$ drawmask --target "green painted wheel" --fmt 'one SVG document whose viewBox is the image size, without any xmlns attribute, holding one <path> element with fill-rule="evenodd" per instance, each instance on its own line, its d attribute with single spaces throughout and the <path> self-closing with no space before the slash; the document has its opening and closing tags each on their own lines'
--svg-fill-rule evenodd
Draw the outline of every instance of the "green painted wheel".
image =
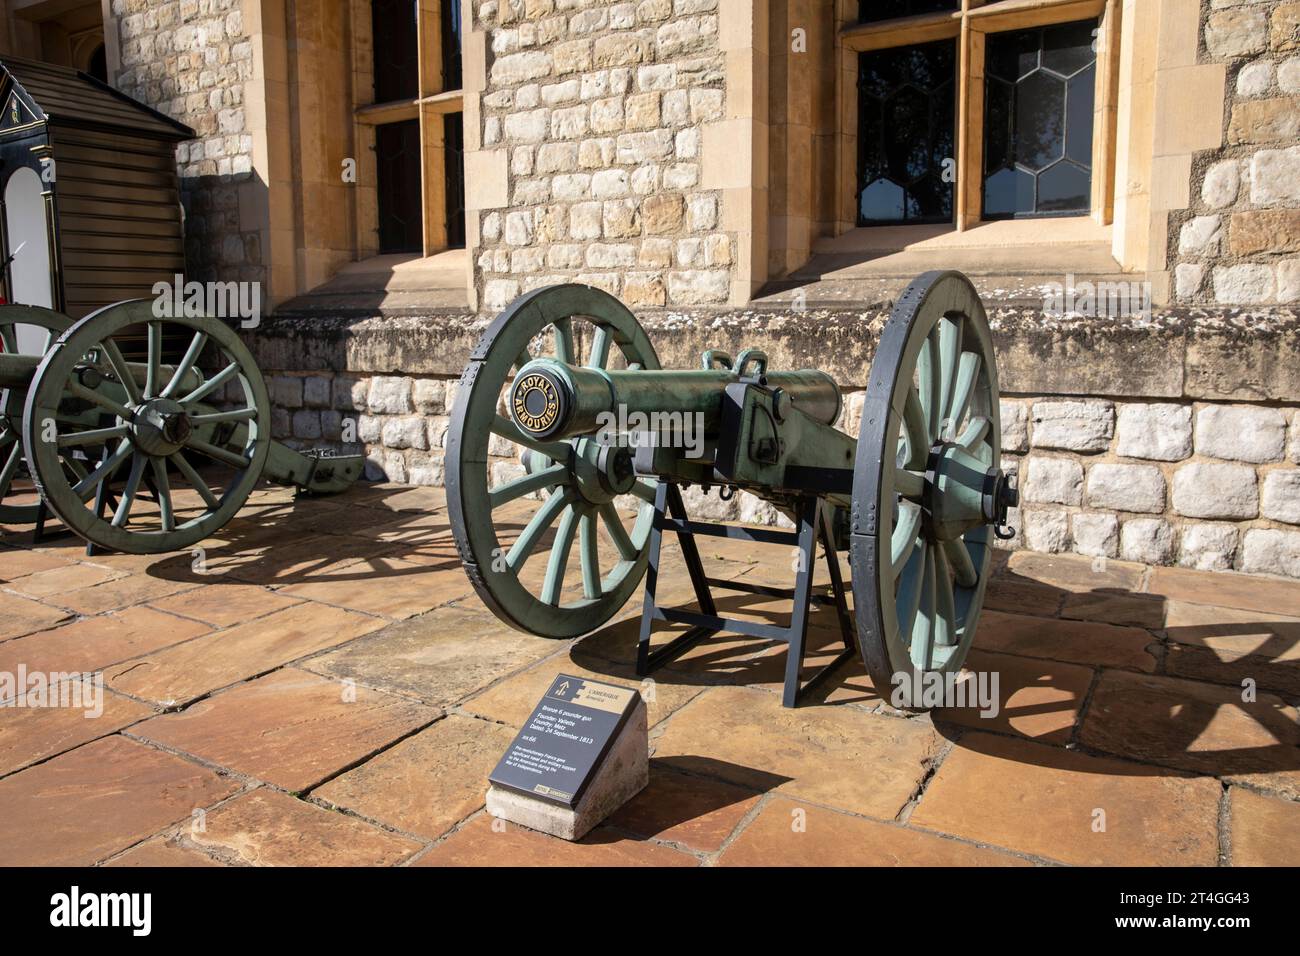
<svg viewBox="0 0 1300 956">
<path fill-rule="evenodd" d="M 21 445 L 21 425 L 26 389 L 0 389 L 0 524 L 15 525 L 36 524 L 40 507 L 35 503 L 13 504 L 15 499 L 28 497 L 34 492 Z M 20 327 L 27 326 L 44 332 L 38 353 L 29 348 L 23 353 L 41 357 L 48 351 L 56 338 L 72 324 L 71 320 L 61 313 L 41 307 L 21 305 L 2 305 L 0 309 L 0 351 L 18 355 L 22 348 L 18 335 Z M 67 467 L 80 468 L 79 462 L 68 455 Z"/>
<path fill-rule="evenodd" d="M 152 300 L 136 300 L 105 307 L 74 324 L 51 348 L 37 370 L 23 410 L 23 443 L 36 485 L 50 510 L 70 529 L 97 546 L 126 553 L 153 554 L 188 549 L 220 529 L 240 509 L 260 477 L 270 448 L 270 406 L 265 383 L 248 349 L 226 323 L 203 317 L 155 318 Z M 87 475 L 70 474 L 61 464 L 68 448 L 100 448 L 104 452 Z M 162 365 L 163 337 L 178 332 L 189 342 L 177 366 Z M 129 364 L 122 349 L 133 329 L 146 329 L 145 362 Z M 203 401 L 234 382 L 239 395 L 229 410 L 217 411 Z M 95 423 L 65 421 L 69 401 L 95 409 Z M 206 355 L 218 371 L 206 380 L 199 366 Z"/>
<path fill-rule="evenodd" d="M 851 545 L 854 597 L 861 652 L 878 694 L 912 710 L 923 706 L 917 692 L 929 677 L 959 672 L 974 638 L 991 564 L 992 524 L 1005 515 L 1006 487 L 1000 471 L 999 395 L 994 351 L 984 308 L 970 281 L 957 272 L 931 272 L 913 282 L 899 300 L 885 328 L 871 370 L 855 468 Z"/>
<path fill-rule="evenodd" d="M 614 297 L 586 285 L 549 286 L 523 295 L 498 316 L 483 335 L 459 384 L 446 452 L 448 504 L 454 536 L 467 572 L 480 598 L 500 619 L 521 630 L 555 639 L 579 636 L 602 626 L 627 603 L 646 570 L 654 484 L 627 475 L 625 458 L 617 481 L 611 481 L 614 456 L 591 435 L 560 441 L 541 440 L 525 434 L 503 409 L 503 391 L 526 362 L 548 355 L 573 365 L 659 369 L 659 362 L 649 339 L 631 312 Z M 629 501 L 638 505 L 630 529 L 618 504 Z"/>
</svg>

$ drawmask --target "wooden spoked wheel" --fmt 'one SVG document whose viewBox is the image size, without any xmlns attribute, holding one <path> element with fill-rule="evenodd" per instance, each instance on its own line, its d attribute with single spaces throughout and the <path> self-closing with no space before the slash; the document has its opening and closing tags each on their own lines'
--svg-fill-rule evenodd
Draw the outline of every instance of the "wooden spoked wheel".
<svg viewBox="0 0 1300 956">
<path fill-rule="evenodd" d="M 75 323 L 49 350 L 36 372 L 24 407 L 22 440 L 34 480 L 48 508 L 70 529 L 97 546 L 126 553 L 153 554 L 188 549 L 220 529 L 242 506 L 260 477 L 270 448 L 270 406 L 265 383 L 247 347 L 226 323 L 205 317 L 155 317 L 152 300 L 140 300 L 108 306 Z M 96 449 L 89 472 L 78 476 L 62 465 L 69 448 Z M 146 360 L 142 363 L 128 363 L 121 344 L 142 326 L 146 331 Z M 162 364 L 164 336 L 189 340 L 183 356 L 175 367 Z M 234 383 L 238 397 L 223 411 L 208 404 Z M 205 357 L 216 372 L 205 378 L 199 363 Z"/>
<path fill-rule="evenodd" d="M 540 440 L 521 431 L 503 405 L 503 392 L 518 370 L 534 358 L 550 356 L 569 364 L 600 368 L 659 369 L 658 360 L 650 341 L 632 313 L 615 298 L 589 286 L 569 284 L 543 288 L 521 296 L 494 320 L 476 347 L 458 388 L 446 451 L 448 503 L 453 533 L 467 572 L 480 598 L 503 621 L 521 630 L 552 638 L 576 637 L 600 627 L 623 607 L 646 572 L 655 485 L 630 473 L 629 459 L 590 434 L 558 441 Z M 635 504 L 634 519 L 620 505 Z"/>
<path fill-rule="evenodd" d="M 1001 483 L 999 399 L 995 357 L 985 311 L 971 282 L 956 272 L 931 272 L 913 282 L 898 301 L 885 328 L 871 370 L 855 466 L 851 548 L 853 587 L 860 648 L 878 694 L 909 709 L 921 706 L 915 692 L 928 675 L 958 672 L 973 641 L 990 570 L 992 530 Z"/>
</svg>

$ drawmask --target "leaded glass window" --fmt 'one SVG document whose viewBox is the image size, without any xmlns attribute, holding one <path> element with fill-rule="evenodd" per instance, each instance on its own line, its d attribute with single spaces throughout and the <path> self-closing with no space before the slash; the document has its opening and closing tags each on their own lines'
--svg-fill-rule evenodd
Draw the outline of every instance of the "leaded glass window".
<svg viewBox="0 0 1300 956">
<path fill-rule="evenodd" d="M 985 140 L 983 208 L 985 219 L 1086 213 L 1090 209 L 1094 112 L 1096 80 L 1095 19 L 991 35 L 987 40 L 985 66 Z"/>
<path fill-rule="evenodd" d="M 419 94 L 419 82 L 417 0 L 372 0 L 372 21 L 374 102 L 383 103 L 417 98 Z"/>
<path fill-rule="evenodd" d="M 955 41 L 945 40 L 921 45 L 880 50 L 862 54 L 859 59 L 859 137 L 858 224 L 946 222 L 953 218 L 954 119 L 957 54 Z"/>
</svg>

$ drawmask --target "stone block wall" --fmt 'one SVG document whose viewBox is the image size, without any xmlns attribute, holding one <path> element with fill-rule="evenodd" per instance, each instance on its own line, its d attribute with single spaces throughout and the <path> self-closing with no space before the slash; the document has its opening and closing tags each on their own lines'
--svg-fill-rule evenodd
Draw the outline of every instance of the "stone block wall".
<svg viewBox="0 0 1300 956">
<path fill-rule="evenodd" d="M 508 149 L 508 206 L 480 212 L 476 277 L 483 309 L 499 309 L 531 287 L 577 280 L 616 294 L 631 307 L 727 302 L 730 287 L 736 235 L 723 229 L 720 191 L 702 188 L 702 127 L 724 117 L 724 58 L 719 46 L 717 0 L 643 0 L 613 4 L 591 0 L 483 0 L 475 5 L 478 20 L 489 33 L 488 84 L 481 101 L 481 141 L 485 149 Z"/>
<path fill-rule="evenodd" d="M 242 0 L 112 0 L 112 14 L 117 19 L 121 65 L 114 85 L 124 93 L 196 130 L 196 138 L 177 147 L 177 162 L 185 215 L 187 277 L 203 281 L 264 281 L 260 221 L 241 220 L 241 193 L 260 188 L 252 181 L 254 139 L 246 124 L 245 93 L 255 74 L 253 39 L 245 29 Z"/>
<path fill-rule="evenodd" d="M 1091 398 L 1014 398 L 1002 401 L 1005 460 L 1018 474 L 1022 501 L 1012 521 L 1019 534 L 1012 544 L 1047 553 L 1070 551 L 1095 557 L 1214 570 L 1236 570 L 1300 576 L 1300 411 L 1296 406 L 1186 402 L 1130 402 Z"/>
<path fill-rule="evenodd" d="M 1203 0 L 1202 29 L 1203 37 L 1202 62 L 1223 62 L 1227 67 L 1225 134 L 1222 147 L 1198 154 L 1193 164 L 1190 208 L 1170 218 L 1170 255 L 1175 299 L 1181 303 L 1263 304 L 1300 302 L 1300 136 L 1300 2 L 1293 0 Z"/>
</svg>

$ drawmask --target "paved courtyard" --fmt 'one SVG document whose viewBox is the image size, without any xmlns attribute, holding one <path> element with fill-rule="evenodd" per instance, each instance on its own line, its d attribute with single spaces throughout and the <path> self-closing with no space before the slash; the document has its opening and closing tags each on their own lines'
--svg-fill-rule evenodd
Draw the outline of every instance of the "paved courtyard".
<svg viewBox="0 0 1300 956">
<path fill-rule="evenodd" d="M 999 675 L 1000 707 L 991 719 L 969 710 L 909 716 L 895 711 L 873 690 L 858 661 L 846 665 L 797 710 L 780 707 L 783 648 L 720 636 L 642 684 L 632 670 L 639 599 L 612 625 L 581 640 L 556 642 L 514 632 L 481 607 L 458 563 L 440 490 L 365 485 L 339 498 L 297 501 L 280 489 L 260 490 L 238 518 L 199 552 L 158 558 L 84 555 L 79 542 L 60 538 L 34 547 L 29 533 L 10 527 L 0 538 L 0 673 L 102 672 L 106 688 L 100 717 L 67 707 L 0 707 L 0 864 L 341 865 L 608 864 L 685 866 L 770 864 L 1187 865 L 1300 864 L 1300 582 L 1020 553 L 999 562 L 969 667 Z M 561 671 L 640 685 L 648 701 L 652 755 L 650 787 L 577 845 L 496 822 L 483 811 L 487 775 L 552 677 Z M 713 540 L 701 545 L 716 574 L 778 584 L 790 573 L 785 550 Z M 727 612 L 775 619 L 780 607 L 758 596 L 726 597 Z M 813 643 L 831 653 L 830 611 L 813 616 Z M 684 595 L 685 575 L 669 549 L 667 588 Z"/>
</svg>

